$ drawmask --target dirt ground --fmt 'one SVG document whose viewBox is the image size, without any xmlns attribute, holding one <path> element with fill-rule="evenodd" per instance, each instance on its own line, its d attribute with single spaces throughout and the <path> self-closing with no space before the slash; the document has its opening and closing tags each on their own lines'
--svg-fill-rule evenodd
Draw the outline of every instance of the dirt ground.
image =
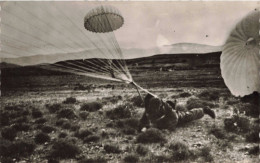
<svg viewBox="0 0 260 163">
<path fill-rule="evenodd" d="M 140 104 L 136 103 L 132 99 L 138 95 L 136 90 L 130 88 L 124 89 L 96 89 L 92 92 L 77 90 L 41 91 L 17 91 L 1 97 L 1 112 L 3 113 L 7 106 L 19 106 L 21 108 L 29 110 L 30 114 L 21 117 L 26 117 L 29 119 L 20 123 L 25 123 L 29 125 L 29 129 L 24 131 L 17 132 L 13 140 L 5 140 L 9 143 L 4 142 L 5 139 L 2 133 L 1 140 L 1 149 L 9 150 L 8 146 L 3 145 L 25 140 L 33 141 L 34 146 L 32 151 L 18 155 L 11 152 L 1 156 L 2 162 L 49 162 L 53 161 L 70 162 L 118 162 L 176 162 L 180 161 L 207 162 L 258 162 L 258 155 L 250 154 L 249 150 L 253 147 L 259 144 L 256 142 L 249 142 L 245 140 L 245 135 L 234 132 L 229 132 L 224 129 L 224 119 L 231 117 L 234 113 L 235 106 L 241 102 L 229 94 L 227 88 L 157 88 L 152 90 L 153 93 L 164 99 L 172 100 L 176 99 L 179 106 L 185 106 L 187 101 L 192 98 L 198 98 L 199 93 L 213 89 L 220 93 L 218 98 L 210 101 L 216 114 L 216 119 L 213 119 L 206 115 L 201 119 L 177 128 L 173 131 L 164 130 L 159 132 L 166 141 L 154 143 L 144 143 L 136 141 L 142 132 L 133 126 L 133 130 L 128 129 L 126 124 L 120 125 L 120 121 L 125 124 L 125 119 L 132 119 L 133 122 L 138 122 L 145 108 Z M 58 113 L 51 113 L 49 107 L 51 104 L 59 104 L 62 109 L 66 108 L 72 110 L 76 117 L 68 118 L 69 124 L 75 124 L 76 127 L 62 127 L 57 125 L 58 118 L 57 117 Z M 61 139 L 70 142 L 80 150 L 75 155 L 66 157 L 66 155 L 53 154 L 54 147 L 54 143 Z M 172 151 L 170 146 L 176 142 L 180 142 L 188 147 L 188 151 L 192 151 L 193 155 L 178 153 L 183 157 L 176 159 L 171 156 L 177 151 Z M 46 134 L 51 138 L 42 143 L 35 143 L 35 138 L 37 134 L 44 131 L 42 126 L 52 126 L 54 130 Z M 108 112 L 120 106 L 124 106 L 129 111 L 131 115 L 124 117 L 124 112 L 115 118 L 109 117 Z M 95 110 L 82 111 L 82 107 L 85 103 L 98 102 L 102 104 L 102 107 Z M 93 136 L 88 139 L 76 135 L 82 130 L 90 130 Z M 219 128 L 224 136 L 221 138 L 211 133 L 214 128 Z M 14 126 L 13 118 L 8 125 L 1 124 L 1 134 L 5 128 Z M 32 115 L 33 109 L 39 110 L 43 114 L 38 117 Z M 71 96 L 77 100 L 67 104 L 63 102 Z M 46 121 L 39 125 L 36 120 L 44 117 Z M 114 146 L 118 150 L 110 150 L 104 146 Z M 86 112 L 86 118 L 82 118 L 81 112 Z M 256 118 L 249 117 L 250 122 L 256 121 Z M 137 150 L 140 145 L 143 149 L 143 153 Z M 61 137 L 61 133 L 65 133 L 65 138 Z M 179 95 L 184 93 L 188 94 L 183 97 Z M 63 151 L 70 153 L 72 151 Z M 232 103 L 227 101 L 235 101 Z"/>
</svg>

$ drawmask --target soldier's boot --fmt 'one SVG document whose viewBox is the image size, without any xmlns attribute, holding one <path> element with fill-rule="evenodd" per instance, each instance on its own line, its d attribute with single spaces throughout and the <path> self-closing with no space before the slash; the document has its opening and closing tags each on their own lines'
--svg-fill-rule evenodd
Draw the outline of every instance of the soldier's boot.
<svg viewBox="0 0 260 163">
<path fill-rule="evenodd" d="M 208 115 L 212 118 L 215 119 L 216 116 L 214 111 L 208 107 L 204 108 L 203 109 L 204 113 Z"/>
</svg>

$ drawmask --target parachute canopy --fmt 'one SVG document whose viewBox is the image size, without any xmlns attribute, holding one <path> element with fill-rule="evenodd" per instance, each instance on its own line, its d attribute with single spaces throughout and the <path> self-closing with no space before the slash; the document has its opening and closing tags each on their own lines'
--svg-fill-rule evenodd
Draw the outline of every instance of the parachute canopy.
<svg viewBox="0 0 260 163">
<path fill-rule="evenodd" d="M 116 30 L 122 26 L 124 22 L 124 20 L 119 10 L 112 6 L 103 6 L 103 5 L 95 8 L 88 12 L 89 13 L 85 16 L 84 23 L 85 28 L 90 31 L 99 33 L 112 32 L 112 31 Z"/>
<path fill-rule="evenodd" d="M 260 48 L 259 41 L 260 43 L 259 28 L 259 24 L 260 12 L 259 10 L 255 10 L 240 21 L 232 31 L 224 46 L 221 56 L 221 72 L 225 83 L 233 95 L 238 96 L 243 96 L 248 95 L 256 91 L 260 92 Z"/>
<path fill-rule="evenodd" d="M 23 66 L 36 65 L 41 65 L 41 67 L 46 69 L 63 71 L 83 75 L 117 81 L 126 81 L 131 82 L 132 78 L 127 67 L 121 50 L 115 36 L 114 31 L 122 27 L 124 20 L 118 9 L 112 6 L 102 6 L 98 3 L 84 2 L 53 2 L 5 2 L 1 3 L 2 10 L 1 11 L 1 49 L 0 54 L 2 61 Z"/>
</svg>

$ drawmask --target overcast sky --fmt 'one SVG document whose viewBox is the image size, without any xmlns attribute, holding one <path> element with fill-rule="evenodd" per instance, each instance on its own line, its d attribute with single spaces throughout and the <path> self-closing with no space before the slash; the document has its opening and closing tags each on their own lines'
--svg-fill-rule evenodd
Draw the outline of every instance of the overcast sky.
<svg viewBox="0 0 260 163">
<path fill-rule="evenodd" d="M 74 42 L 82 43 L 81 41 L 87 40 L 83 33 L 87 33 L 83 25 L 84 17 L 89 10 L 99 5 L 104 4 L 112 5 L 120 10 L 124 18 L 124 25 L 115 32 L 116 38 L 122 48 L 134 48 L 145 49 L 183 42 L 204 44 L 217 46 L 223 45 L 230 32 L 237 22 L 247 15 L 251 11 L 259 7 L 260 3 L 256 1 L 248 2 L 214 2 L 210 1 L 198 2 L 182 2 L 178 1 L 166 2 L 119 2 L 53 2 L 45 2 L 6 2 L 2 3 L 2 21 L 3 25 L 2 32 L 2 37 L 4 37 L 3 43 L 10 44 L 1 48 L 10 53 L 1 53 L 5 57 L 15 57 L 42 54 L 50 54 L 61 53 L 62 51 L 71 52 L 80 51 L 87 47 L 88 43 L 78 49 Z M 23 49 L 15 48 L 12 46 L 21 47 Z M 74 49 L 69 46 L 75 47 Z"/>
<path fill-rule="evenodd" d="M 250 12 L 260 6 L 259 2 L 211 2 L 205 1 L 207 2 L 127 2 L 113 3 L 122 13 L 125 19 L 125 23 L 123 27 L 116 32 L 117 39 L 121 46 L 130 47 L 139 47 L 146 48 L 168 44 L 183 42 L 187 42 L 214 45 L 223 45 L 230 31 L 238 21 Z"/>
</svg>

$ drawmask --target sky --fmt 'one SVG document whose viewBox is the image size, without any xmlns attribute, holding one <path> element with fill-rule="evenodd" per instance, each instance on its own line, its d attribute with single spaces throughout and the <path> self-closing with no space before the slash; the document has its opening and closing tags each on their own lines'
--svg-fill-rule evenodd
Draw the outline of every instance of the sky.
<svg viewBox="0 0 260 163">
<path fill-rule="evenodd" d="M 128 47 L 145 48 L 150 48 L 154 46 L 159 46 L 167 44 L 171 44 L 184 42 L 204 44 L 218 46 L 223 45 L 230 32 L 234 27 L 237 22 L 251 11 L 260 6 L 259 2 L 212 2 L 206 1 L 204 2 L 133 2 L 127 3 L 123 2 L 115 4 L 116 7 L 120 9 L 125 19 L 125 25 L 119 30 L 116 33 L 117 38 L 120 45 Z"/>
<path fill-rule="evenodd" d="M 204 1 L 182 2 L 178 1 L 162 2 L 143 2 L 139 1 L 135 2 L 78 2 L 53 2 L 57 4 L 53 5 L 49 2 L 23 2 L 1 3 L 3 16 L 2 21 L 3 25 L 2 32 L 3 44 L 6 43 L 21 47 L 23 51 L 16 49 L 11 46 L 6 47 L 6 51 L 10 52 L 10 54 L 2 53 L 0 58 L 9 56 L 18 57 L 25 55 L 46 54 L 60 53 L 64 51 L 69 52 L 74 52 L 69 46 L 76 47 L 75 42 L 79 44 L 85 40 L 83 33 L 88 32 L 84 29 L 83 22 L 85 14 L 91 9 L 101 4 L 111 5 L 120 10 L 124 20 L 124 25 L 114 32 L 117 41 L 121 48 L 128 49 L 134 48 L 141 49 L 149 49 L 177 43 L 194 43 L 218 46 L 223 45 L 229 34 L 236 24 L 251 11 L 260 6 L 260 2 L 254 1 L 222 2 Z M 85 50 L 89 47 L 83 47 L 75 49 L 78 51 Z M 73 22 L 72 25 L 66 17 L 70 17 Z M 16 29 L 10 28 L 10 25 L 15 27 Z M 35 15 L 40 18 L 36 20 Z M 13 41 L 14 40 L 19 40 L 23 42 Z M 56 47 L 50 46 L 54 44 Z M 2 47 L 5 51 L 5 46 Z M 33 34 L 34 38 L 31 37 Z"/>
</svg>

